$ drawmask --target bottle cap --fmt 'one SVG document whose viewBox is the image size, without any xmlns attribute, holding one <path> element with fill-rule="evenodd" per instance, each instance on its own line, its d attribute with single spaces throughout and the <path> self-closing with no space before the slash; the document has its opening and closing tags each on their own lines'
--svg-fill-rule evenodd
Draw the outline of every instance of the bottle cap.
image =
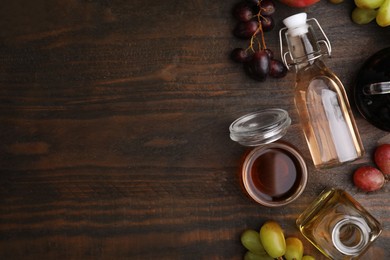
<svg viewBox="0 0 390 260">
<path fill-rule="evenodd" d="M 292 36 L 296 36 L 304 34 L 308 32 L 308 26 L 306 22 L 307 20 L 307 14 L 303 12 L 291 16 L 284 19 L 283 22 L 288 29 L 288 33 Z"/>
<path fill-rule="evenodd" d="M 285 135 L 289 126 L 290 126 L 291 122 L 288 112 L 282 109 L 278 109 L 274 108 L 251 113 L 243 116 L 234 121 L 230 126 L 230 136 L 232 140 L 237 142 L 245 146 L 255 146 L 267 144 L 275 141 L 279 139 Z"/>
</svg>

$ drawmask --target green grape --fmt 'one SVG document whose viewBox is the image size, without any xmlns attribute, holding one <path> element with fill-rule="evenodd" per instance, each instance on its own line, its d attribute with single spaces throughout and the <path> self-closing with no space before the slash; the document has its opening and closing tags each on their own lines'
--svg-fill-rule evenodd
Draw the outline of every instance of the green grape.
<svg viewBox="0 0 390 260">
<path fill-rule="evenodd" d="M 355 3 L 357 7 L 364 9 L 376 9 L 380 7 L 384 1 L 385 0 L 354 0 Z"/>
<path fill-rule="evenodd" d="M 271 257 L 276 258 L 280 257 L 284 255 L 286 250 L 286 244 L 282 228 L 280 226 L 277 222 L 273 221 L 268 221 L 261 227 L 260 232 L 260 239 L 262 243 L 265 250 Z"/>
<path fill-rule="evenodd" d="M 315 260 L 315 257 L 314 257 L 310 255 L 306 255 L 304 256 L 303 256 L 302 260 Z"/>
<path fill-rule="evenodd" d="M 258 255 L 251 252 L 252 251 L 247 251 L 244 257 L 244 260 L 274 260 L 273 258 L 266 254 L 262 255 Z"/>
<path fill-rule="evenodd" d="M 290 237 L 286 239 L 286 251 L 284 256 L 286 259 L 287 260 L 301 260 L 303 256 L 303 251 L 304 251 L 302 242 L 301 241 L 301 240 L 295 237 Z"/>
<path fill-rule="evenodd" d="M 366 24 L 370 22 L 375 19 L 377 14 L 377 10 L 371 9 L 364 9 L 357 7 L 352 11 L 352 20 L 357 24 Z"/>
<path fill-rule="evenodd" d="M 260 237 L 258 232 L 257 231 L 248 229 L 243 232 L 241 236 L 241 242 L 245 248 L 252 252 L 253 253 L 258 255 L 262 255 L 266 254 L 266 252 L 260 240 Z"/>
<path fill-rule="evenodd" d="M 377 14 L 376 19 L 377 24 L 383 27 L 389 26 L 390 24 L 390 0 L 385 0 L 381 6 L 380 7 Z"/>
</svg>

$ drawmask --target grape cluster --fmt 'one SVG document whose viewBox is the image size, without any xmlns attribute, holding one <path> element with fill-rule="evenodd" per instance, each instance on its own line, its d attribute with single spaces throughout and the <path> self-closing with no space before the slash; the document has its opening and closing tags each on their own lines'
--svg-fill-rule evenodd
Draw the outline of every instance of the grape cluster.
<svg viewBox="0 0 390 260">
<path fill-rule="evenodd" d="M 243 64 L 245 72 L 252 78 L 259 81 L 265 81 L 268 75 L 275 78 L 279 78 L 284 77 L 287 73 L 287 67 L 279 60 L 274 58 L 273 52 L 267 48 L 264 36 L 264 32 L 270 31 L 274 28 L 275 24 L 274 20 L 272 16 L 275 11 L 275 6 L 273 0 L 248 0 L 237 3 L 233 8 L 233 15 L 238 21 L 233 31 L 234 36 L 240 39 L 249 40 L 249 45 L 246 49 L 242 48 L 235 48 L 231 53 L 231 57 L 233 61 Z"/>
<path fill-rule="evenodd" d="M 385 27 L 390 25 L 390 0 L 354 0 L 356 6 L 352 13 L 352 19 L 355 23 L 360 24 L 365 24 L 370 22 L 375 19 L 378 25 Z"/>
<path fill-rule="evenodd" d="M 274 221 L 266 221 L 260 229 L 260 232 L 250 229 L 244 231 L 241 236 L 241 244 L 248 250 L 244 256 L 244 260 L 270 260 L 274 259 L 299 260 L 315 260 L 315 258 L 309 255 L 303 255 L 304 251 L 303 244 L 299 238 L 295 237 L 289 237 L 285 239 L 283 231 L 280 225 Z"/>
<path fill-rule="evenodd" d="M 367 24 L 374 20 L 375 20 L 379 26 L 384 27 L 390 26 L 390 0 L 354 0 L 355 8 L 353 9 L 351 17 L 353 22 L 357 24 Z M 343 0 L 328 0 L 331 2 L 337 4 L 343 2 Z"/>
</svg>

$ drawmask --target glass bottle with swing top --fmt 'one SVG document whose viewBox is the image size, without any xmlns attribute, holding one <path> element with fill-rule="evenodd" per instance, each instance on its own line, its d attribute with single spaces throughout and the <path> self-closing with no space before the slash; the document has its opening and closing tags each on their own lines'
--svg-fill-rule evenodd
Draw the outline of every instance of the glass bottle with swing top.
<svg viewBox="0 0 390 260">
<path fill-rule="evenodd" d="M 307 13 L 300 13 L 282 20 L 286 27 L 281 29 L 279 33 L 282 59 L 285 64 L 288 68 L 294 65 L 296 73 L 295 94 L 295 104 L 299 115 L 300 121 L 314 164 L 317 168 L 332 167 L 361 157 L 364 153 L 364 149 L 350 106 L 344 87 L 339 78 L 323 63 L 322 56 L 331 54 L 331 46 L 329 41 L 316 19 L 307 19 Z M 317 40 L 314 30 L 311 23 L 317 26 L 324 37 L 324 40 Z M 288 47 L 288 52 L 283 51 L 283 34 Z M 327 51 L 323 52 L 319 45 L 325 45 Z"/>
</svg>

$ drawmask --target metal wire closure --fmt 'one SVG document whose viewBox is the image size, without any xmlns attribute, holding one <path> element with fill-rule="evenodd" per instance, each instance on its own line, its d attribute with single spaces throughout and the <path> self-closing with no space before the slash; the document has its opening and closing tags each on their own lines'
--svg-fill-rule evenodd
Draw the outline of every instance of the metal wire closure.
<svg viewBox="0 0 390 260">
<path fill-rule="evenodd" d="M 300 63 L 304 60 L 307 61 L 311 61 L 316 59 L 322 56 L 322 55 L 326 55 L 331 56 L 331 51 L 332 51 L 330 42 L 328 38 L 319 23 L 315 18 L 314 18 L 307 19 L 307 22 L 315 22 L 315 23 L 321 32 L 324 38 L 325 39 L 318 40 L 317 43 L 325 45 L 326 49 L 326 51 L 322 53 L 313 56 L 309 58 L 303 58 L 297 61 L 298 62 L 288 62 L 286 58 L 288 54 L 290 57 L 290 61 L 294 59 L 289 51 L 284 52 L 283 47 L 283 40 L 282 33 L 288 29 L 289 28 L 285 27 L 279 30 L 280 51 L 281 56 L 282 60 L 286 67 L 290 70 L 290 66 L 296 65 Z"/>
</svg>

